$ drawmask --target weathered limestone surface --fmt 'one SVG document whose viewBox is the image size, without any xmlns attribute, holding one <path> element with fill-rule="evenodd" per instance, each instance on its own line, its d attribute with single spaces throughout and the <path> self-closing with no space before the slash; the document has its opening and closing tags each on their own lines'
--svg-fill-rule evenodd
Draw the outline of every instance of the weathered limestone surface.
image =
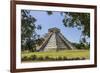
<svg viewBox="0 0 100 73">
<path fill-rule="evenodd" d="M 56 28 L 52 28 L 48 30 L 48 34 L 52 33 L 52 35 L 48 37 L 49 38 L 44 41 L 47 41 L 42 44 L 43 46 L 40 47 L 40 51 L 42 48 L 42 51 L 46 51 L 55 50 L 62 50 L 66 49 L 67 50 L 72 50 L 76 48 L 60 33 L 60 29 Z M 44 45 L 45 45 L 45 46 L 44 47 Z"/>
<path fill-rule="evenodd" d="M 49 40 L 47 44 L 44 49 L 44 51 L 52 50 L 57 48 L 56 41 L 56 34 L 54 32 L 53 34 Z"/>
</svg>

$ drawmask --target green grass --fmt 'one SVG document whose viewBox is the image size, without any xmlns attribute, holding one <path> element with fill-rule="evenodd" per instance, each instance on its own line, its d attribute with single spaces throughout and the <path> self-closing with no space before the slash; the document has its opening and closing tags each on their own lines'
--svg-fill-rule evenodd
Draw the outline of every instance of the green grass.
<svg viewBox="0 0 100 73">
<path fill-rule="evenodd" d="M 53 58 L 61 57 L 74 58 L 78 58 L 76 57 L 81 58 L 89 59 L 90 54 L 89 51 L 90 50 L 65 50 L 63 51 L 58 51 L 57 53 L 57 51 L 43 52 L 22 52 L 21 55 L 22 58 L 26 56 L 27 57 L 29 58 L 31 56 L 36 55 L 37 59 L 39 57 L 41 57 L 45 58 L 47 56 Z"/>
</svg>

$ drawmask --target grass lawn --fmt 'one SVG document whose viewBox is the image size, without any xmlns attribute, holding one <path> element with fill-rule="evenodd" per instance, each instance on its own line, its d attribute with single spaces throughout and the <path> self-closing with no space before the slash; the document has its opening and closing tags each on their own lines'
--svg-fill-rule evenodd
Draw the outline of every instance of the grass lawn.
<svg viewBox="0 0 100 73">
<path fill-rule="evenodd" d="M 43 52 L 22 52 L 21 55 L 22 58 L 25 57 L 29 58 L 30 57 L 34 55 L 38 58 L 41 57 L 45 58 L 45 57 L 49 56 L 47 57 L 54 58 L 62 57 L 73 58 L 82 58 L 89 59 L 90 55 L 90 54 L 89 50 L 66 50 L 62 51 L 58 51 L 57 53 L 57 51 Z M 22 61 L 23 61 L 23 60 L 22 59 Z"/>
</svg>

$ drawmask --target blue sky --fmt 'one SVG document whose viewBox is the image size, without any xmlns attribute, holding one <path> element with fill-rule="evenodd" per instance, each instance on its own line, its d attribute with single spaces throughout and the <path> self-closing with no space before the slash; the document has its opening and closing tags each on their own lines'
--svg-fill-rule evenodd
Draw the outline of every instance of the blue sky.
<svg viewBox="0 0 100 73">
<path fill-rule="evenodd" d="M 81 30 L 76 29 L 78 28 L 69 28 L 64 26 L 62 21 L 64 17 L 65 16 L 61 16 L 60 12 L 53 12 L 53 15 L 48 15 L 46 11 L 34 11 L 34 10 L 30 12 L 31 15 L 37 19 L 38 20 L 34 23 L 37 25 L 41 25 L 42 27 L 42 29 L 41 30 L 37 30 L 37 33 L 41 35 L 39 36 L 43 36 L 46 32 L 47 33 L 49 28 L 51 28 L 56 27 L 60 29 L 62 34 L 66 37 L 69 41 L 78 43 L 80 39 L 81 31 Z"/>
</svg>

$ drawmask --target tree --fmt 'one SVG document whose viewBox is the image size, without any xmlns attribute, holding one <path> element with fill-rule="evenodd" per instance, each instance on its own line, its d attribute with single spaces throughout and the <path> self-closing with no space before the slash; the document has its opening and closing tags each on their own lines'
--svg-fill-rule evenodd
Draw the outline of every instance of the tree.
<svg viewBox="0 0 100 73">
<path fill-rule="evenodd" d="M 90 37 L 90 14 L 88 13 L 82 13 L 68 12 L 64 12 L 65 16 L 63 20 L 64 25 L 67 27 L 77 27 L 79 30 L 82 29 L 82 35 Z"/>
<path fill-rule="evenodd" d="M 87 45 L 84 45 L 84 43 L 72 43 L 76 48 L 82 50 L 80 49 L 85 49 L 89 50 L 90 48 L 90 46 L 87 42 Z"/>
<path fill-rule="evenodd" d="M 35 21 L 36 23 L 36 19 L 30 14 L 30 10 L 21 10 L 21 46 L 22 50 L 27 50 L 34 51 L 36 48 L 36 41 L 35 41 L 38 37 L 38 35 L 35 30 L 37 29 L 40 30 L 41 28 L 41 26 L 39 25 L 36 26 Z M 34 48 L 34 49 L 33 50 L 33 48 Z"/>
<path fill-rule="evenodd" d="M 65 27 L 69 27 L 72 28 L 77 27 L 77 29 L 82 31 L 81 37 L 80 41 L 81 39 L 81 43 L 87 43 L 86 39 L 89 38 L 90 38 L 90 14 L 88 13 L 83 13 L 69 12 L 60 12 L 61 15 L 64 16 L 63 20 L 62 21 Z M 51 11 L 47 11 L 48 16 L 49 15 L 52 15 L 54 13 Z"/>
</svg>

